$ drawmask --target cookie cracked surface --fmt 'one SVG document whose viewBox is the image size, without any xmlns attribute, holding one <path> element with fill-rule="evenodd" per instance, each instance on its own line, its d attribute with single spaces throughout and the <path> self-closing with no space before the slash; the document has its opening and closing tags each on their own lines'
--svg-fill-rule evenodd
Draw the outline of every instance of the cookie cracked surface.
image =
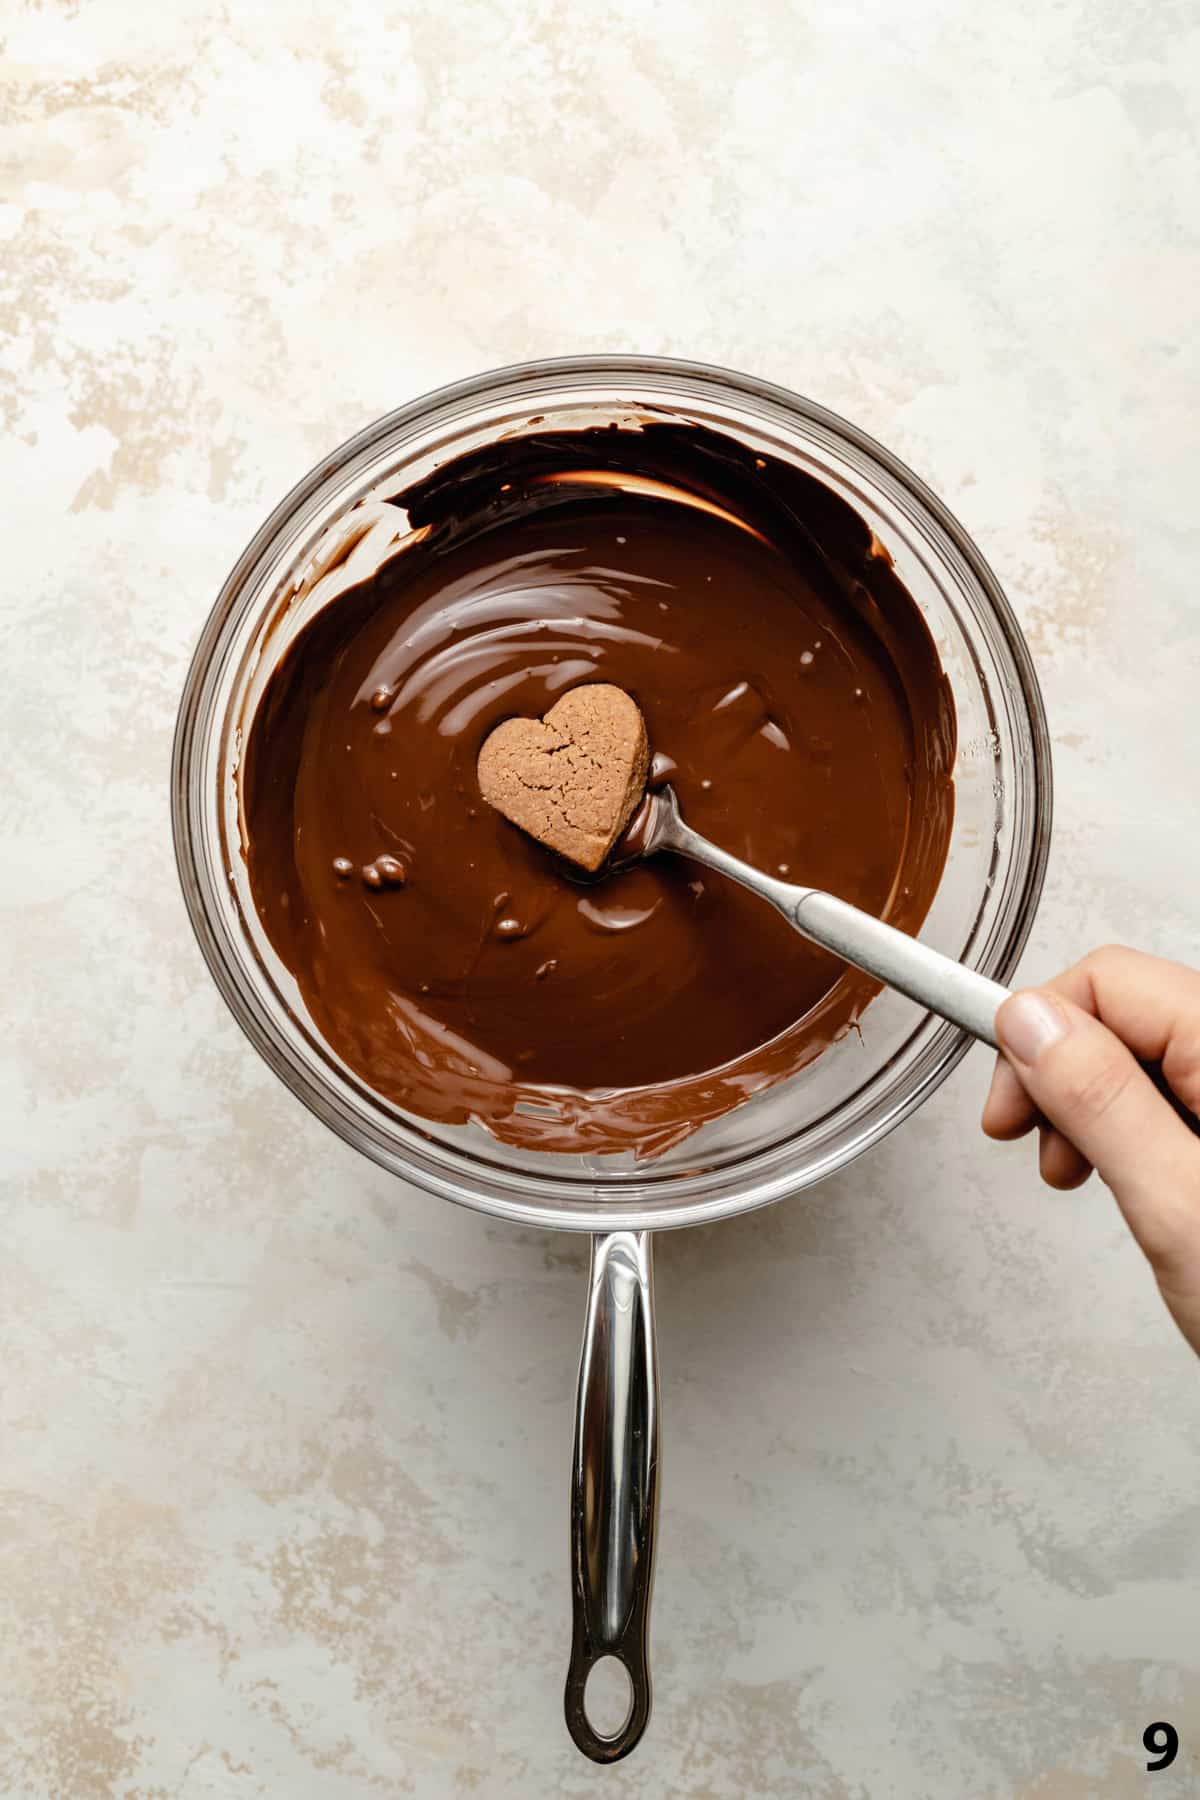
<svg viewBox="0 0 1200 1800">
<path fill-rule="evenodd" d="M 487 738 L 479 754 L 477 768 L 481 794 L 490 805 L 536 840 L 592 873 L 602 867 L 643 793 L 650 757 L 645 724 L 637 704 L 622 688 L 599 682 L 570 690 L 541 719 L 515 718 L 504 721 Z"/>
</svg>

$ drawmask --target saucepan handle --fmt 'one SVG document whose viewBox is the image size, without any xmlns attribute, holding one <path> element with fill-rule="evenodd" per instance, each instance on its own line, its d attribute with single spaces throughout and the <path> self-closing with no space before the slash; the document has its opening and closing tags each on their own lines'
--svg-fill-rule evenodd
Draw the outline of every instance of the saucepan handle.
<svg viewBox="0 0 1200 1800">
<path fill-rule="evenodd" d="M 595 1762 L 612 1763 L 632 1751 L 644 1732 L 652 1705 L 647 1646 L 657 1500 L 658 1450 L 658 1389 L 650 1233 L 619 1231 L 593 1238 L 589 1295 L 580 1366 L 571 1490 L 571 1544 L 573 1639 L 565 1692 L 565 1721 L 577 1747 Z M 615 1658 L 627 1672 L 632 1694 L 627 1717 L 618 1730 L 606 1735 L 595 1729 L 586 1714 L 585 1689 L 592 1669 L 606 1657 Z"/>
</svg>

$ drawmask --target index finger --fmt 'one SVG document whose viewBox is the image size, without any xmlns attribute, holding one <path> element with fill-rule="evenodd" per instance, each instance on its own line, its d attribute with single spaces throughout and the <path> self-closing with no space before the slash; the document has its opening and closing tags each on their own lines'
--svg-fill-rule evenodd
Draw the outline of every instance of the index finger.
<svg viewBox="0 0 1200 1800">
<path fill-rule="evenodd" d="M 1194 1112 L 1200 1111 L 1200 970 L 1122 946 L 1107 946 L 1094 951 L 1045 985 L 1095 1016 L 1121 1039 L 1143 1063 L 1160 1064 L 1171 1089 Z"/>
<path fill-rule="evenodd" d="M 1110 946 L 1096 950 L 1044 985 L 1098 1018 L 1141 1059 L 1162 1095 L 1194 1128 L 1200 1111 L 1200 971 L 1126 947 Z M 1023 1136 L 1041 1121 L 1037 1108 L 1025 1092 L 1014 1069 L 1000 1056 L 982 1122 L 987 1134 L 1007 1140 Z"/>
</svg>

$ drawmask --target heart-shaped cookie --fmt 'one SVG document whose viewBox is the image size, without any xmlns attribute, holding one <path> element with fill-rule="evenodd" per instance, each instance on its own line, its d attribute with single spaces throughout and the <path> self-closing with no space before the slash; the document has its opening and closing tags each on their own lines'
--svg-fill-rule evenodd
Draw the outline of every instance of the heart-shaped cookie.
<svg viewBox="0 0 1200 1800">
<path fill-rule="evenodd" d="M 504 721 L 487 738 L 478 756 L 478 778 L 484 800 L 535 839 L 591 872 L 601 867 L 643 794 L 649 761 L 646 729 L 638 705 L 621 689 L 602 682 L 571 689 L 541 719 L 515 718 Z"/>
</svg>

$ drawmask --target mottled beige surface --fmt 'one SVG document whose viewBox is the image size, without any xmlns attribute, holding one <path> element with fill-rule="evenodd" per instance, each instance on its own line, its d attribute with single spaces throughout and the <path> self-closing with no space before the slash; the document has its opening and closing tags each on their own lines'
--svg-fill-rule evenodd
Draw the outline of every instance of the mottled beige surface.
<svg viewBox="0 0 1200 1800">
<path fill-rule="evenodd" d="M 188 654 L 219 581 L 262 514 L 319 455 L 380 412 L 443 380 L 534 353 L 633 348 L 725 361 L 811 393 L 882 437 L 947 496 L 997 566 L 1036 648 L 1056 737 L 1060 816 L 1047 900 L 1026 966 L 1038 972 L 1111 935 L 1200 958 L 1198 810 L 1200 367 L 1199 17 L 1192 0 L 1000 5 L 619 0 L 605 9 L 500 0 L 408 4 L 10 3 L 4 10 L 3 203 L 4 780 L 1 798 L 3 1222 L 0 1262 L 0 1792 L 65 1800 L 366 1800 L 374 1794 L 954 1800 L 1191 1794 L 1200 1776 L 1200 1371 L 1175 1337 L 1103 1190 L 1043 1195 L 1023 1150 L 985 1147 L 974 1126 L 988 1068 L 980 1052 L 912 1123 L 842 1179 L 773 1212 L 660 1243 L 666 1449 L 651 1733 L 633 1762 L 599 1775 L 575 1755 L 560 1722 L 566 1619 L 565 1486 L 585 1244 L 502 1229 L 404 1190 L 332 1139 L 287 1096 L 240 1038 L 201 968 L 175 887 L 165 807 L 169 733 Z M 1176 1770 L 1148 1778 L 1140 1732 L 1165 1715 L 1186 1738 Z"/>
</svg>

